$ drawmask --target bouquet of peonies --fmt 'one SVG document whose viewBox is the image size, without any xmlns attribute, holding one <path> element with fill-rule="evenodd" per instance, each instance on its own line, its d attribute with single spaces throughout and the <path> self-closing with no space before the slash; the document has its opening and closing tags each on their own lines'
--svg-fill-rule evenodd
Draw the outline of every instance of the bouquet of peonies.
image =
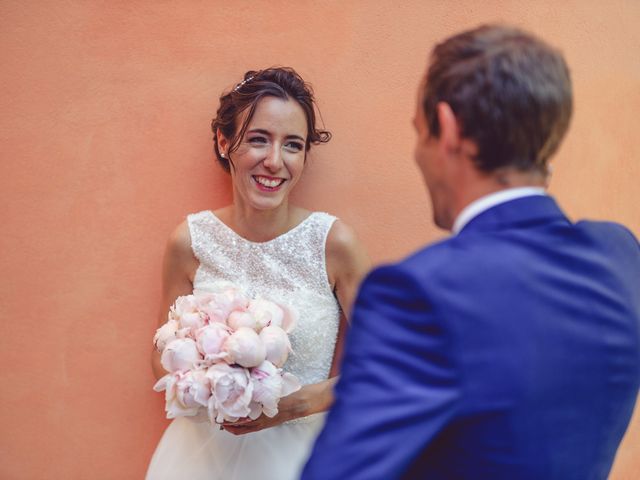
<svg viewBox="0 0 640 480">
<path fill-rule="evenodd" d="M 294 375 L 283 372 L 282 368 L 292 350 L 288 334 L 296 324 L 296 317 L 293 311 L 286 307 L 259 297 L 250 299 L 231 283 L 219 284 L 213 293 L 187 295 L 177 298 L 168 315 L 168 320 L 155 334 L 154 343 L 161 356 L 161 364 L 169 373 L 160 379 L 153 387 L 156 392 L 165 391 L 167 418 L 197 415 L 201 408 L 206 408 L 211 423 L 233 422 L 246 417 L 256 419 L 263 413 L 270 417 L 277 415 L 279 399 L 298 390 L 301 384 Z"/>
</svg>

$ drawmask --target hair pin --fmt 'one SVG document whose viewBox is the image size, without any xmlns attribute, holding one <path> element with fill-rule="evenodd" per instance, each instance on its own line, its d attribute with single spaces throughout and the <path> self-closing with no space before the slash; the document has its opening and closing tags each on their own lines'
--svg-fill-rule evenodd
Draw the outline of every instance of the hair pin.
<svg viewBox="0 0 640 480">
<path fill-rule="evenodd" d="M 240 82 L 234 89 L 235 92 L 238 92 L 240 88 L 250 81 L 255 77 L 253 76 L 251 76 L 246 79 Z"/>
</svg>

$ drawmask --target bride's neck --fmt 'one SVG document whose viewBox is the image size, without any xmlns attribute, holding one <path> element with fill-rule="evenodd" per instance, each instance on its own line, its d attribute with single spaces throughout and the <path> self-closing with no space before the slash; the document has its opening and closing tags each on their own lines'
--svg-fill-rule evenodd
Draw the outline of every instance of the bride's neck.
<svg viewBox="0 0 640 480">
<path fill-rule="evenodd" d="M 260 210 L 244 205 L 235 203 L 230 206 L 228 219 L 234 231 L 246 239 L 257 242 L 261 242 L 268 241 L 288 231 L 291 227 L 292 219 L 292 208 L 286 203 L 275 209 L 265 210 Z"/>
</svg>

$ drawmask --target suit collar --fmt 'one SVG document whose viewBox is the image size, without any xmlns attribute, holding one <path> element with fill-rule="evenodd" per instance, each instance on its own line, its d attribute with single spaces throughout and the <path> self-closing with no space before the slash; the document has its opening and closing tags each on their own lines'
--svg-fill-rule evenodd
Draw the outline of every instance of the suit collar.
<svg viewBox="0 0 640 480">
<path fill-rule="evenodd" d="M 546 195 L 546 190 L 542 187 L 526 186 L 500 190 L 484 196 L 472 202 L 463 209 L 458 215 L 453 225 L 452 233 L 456 234 L 460 232 L 464 226 L 476 216 L 494 206 L 514 199 L 532 195 Z"/>
<path fill-rule="evenodd" d="M 514 199 L 494 206 L 484 211 L 469 221 L 457 235 L 461 235 L 473 232 L 484 232 L 516 227 L 523 227 L 534 224 L 555 221 L 563 221 L 570 224 L 569 220 L 559 207 L 553 198 L 547 195 L 535 195 Z"/>
</svg>

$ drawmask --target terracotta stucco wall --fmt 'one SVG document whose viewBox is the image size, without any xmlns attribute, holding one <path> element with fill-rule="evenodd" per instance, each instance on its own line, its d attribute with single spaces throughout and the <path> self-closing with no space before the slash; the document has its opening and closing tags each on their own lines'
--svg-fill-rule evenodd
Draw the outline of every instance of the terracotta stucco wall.
<svg viewBox="0 0 640 480">
<path fill-rule="evenodd" d="M 508 21 L 537 32 L 564 50 L 573 72 L 576 104 L 575 115 L 567 140 L 556 158 L 552 190 L 572 217 L 606 218 L 623 222 L 640 235 L 638 113 L 640 109 L 640 3 L 633 1 L 323 1 L 251 2 L 23 1 L 5 0 L 0 3 L 0 136 L 1 254 L 0 417 L 0 477 L 4 479 L 141 478 L 164 425 L 161 396 L 152 392 L 148 355 L 156 320 L 161 256 L 168 233 L 189 212 L 223 206 L 230 198 L 228 177 L 212 163 L 209 123 L 221 91 L 235 84 L 245 70 L 278 64 L 293 66 L 315 86 L 325 124 L 335 135 L 330 144 L 314 149 L 309 168 L 294 197 L 303 206 L 336 214 L 355 227 L 376 262 L 393 260 L 443 235 L 431 226 L 428 201 L 412 159 L 414 94 L 432 44 L 455 31 L 489 21 Z M 640 420 L 635 421 L 619 454 L 612 479 L 632 478 L 640 469 Z"/>
</svg>

